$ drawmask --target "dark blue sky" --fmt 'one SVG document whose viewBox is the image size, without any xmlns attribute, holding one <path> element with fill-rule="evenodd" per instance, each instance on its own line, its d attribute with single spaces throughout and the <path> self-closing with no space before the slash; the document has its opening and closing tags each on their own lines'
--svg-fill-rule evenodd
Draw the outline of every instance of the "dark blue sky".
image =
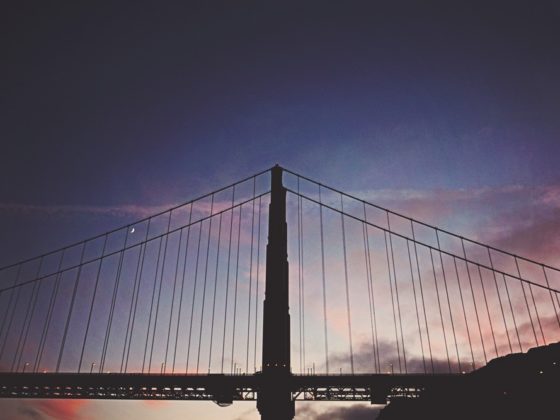
<svg viewBox="0 0 560 420">
<path fill-rule="evenodd" d="M 1 123 L 0 200 L 4 205 L 69 206 L 157 205 L 184 200 L 277 163 L 346 189 L 406 188 L 411 189 L 470 188 L 515 184 L 538 185 L 558 182 L 560 87 L 560 8 L 552 2 L 398 2 L 306 2 L 302 4 L 248 2 L 223 4 L 191 1 L 180 5 L 141 2 L 81 3 L 16 2 L 2 12 Z M 102 219 L 88 223 L 47 218 L 49 223 L 63 223 L 69 230 L 55 239 L 44 217 L 40 221 L 12 210 L 4 210 L 2 248 L 17 238 L 34 253 L 44 249 L 31 240 L 38 234 L 49 237 L 46 247 L 121 224 L 121 220 Z"/>
</svg>

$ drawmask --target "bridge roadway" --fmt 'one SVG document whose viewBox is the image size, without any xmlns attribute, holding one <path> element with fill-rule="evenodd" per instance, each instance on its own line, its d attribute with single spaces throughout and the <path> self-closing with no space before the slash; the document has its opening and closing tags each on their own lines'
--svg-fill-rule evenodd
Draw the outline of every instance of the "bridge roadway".
<svg viewBox="0 0 560 420">
<path fill-rule="evenodd" d="M 210 400 L 222 405 L 228 405 L 234 401 L 247 400 L 255 400 L 264 380 L 263 376 L 260 372 L 255 374 L 244 375 L 204 374 L 206 375 L 183 374 L 85 373 L 0 373 L 0 398 L 57 398 L 80 399 L 107 399 Z M 470 375 L 450 374 L 364 374 L 352 375 L 348 374 L 322 375 L 290 375 L 289 380 L 293 399 L 312 401 L 369 401 L 376 404 L 386 404 L 387 398 L 416 397 L 424 391 L 456 386 L 460 387 Z"/>
</svg>

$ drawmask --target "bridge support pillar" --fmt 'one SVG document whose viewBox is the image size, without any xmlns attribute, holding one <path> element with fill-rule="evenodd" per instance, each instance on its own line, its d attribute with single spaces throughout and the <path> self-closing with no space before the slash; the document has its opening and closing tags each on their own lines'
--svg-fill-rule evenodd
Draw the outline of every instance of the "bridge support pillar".
<svg viewBox="0 0 560 420">
<path fill-rule="evenodd" d="M 262 363 L 263 369 L 258 393 L 257 406 L 263 420 L 292 420 L 295 414 L 295 407 L 291 392 L 290 337 L 290 329 L 287 245 L 286 201 L 286 191 L 282 183 L 282 168 L 277 165 L 271 171 L 271 200 L 269 210 L 269 221 L 268 240 L 266 258 L 266 279 L 265 298 L 263 306 L 263 344 Z"/>
</svg>

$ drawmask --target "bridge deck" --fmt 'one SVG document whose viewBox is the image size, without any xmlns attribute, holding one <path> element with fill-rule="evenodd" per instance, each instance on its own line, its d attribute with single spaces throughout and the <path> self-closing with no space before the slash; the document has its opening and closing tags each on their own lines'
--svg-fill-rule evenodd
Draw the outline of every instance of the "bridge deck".
<svg viewBox="0 0 560 420">
<path fill-rule="evenodd" d="M 238 400 L 255 400 L 264 379 L 260 373 L 248 375 L 234 375 L 212 374 L 205 375 L 163 374 L 142 374 L 98 373 L 88 374 L 66 373 L 0 373 L 0 398 L 76 398 L 99 399 L 153 399 L 176 400 L 210 400 L 225 404 Z M 362 401 L 383 402 L 387 397 L 414 396 L 429 388 L 459 384 L 467 375 L 445 374 L 413 374 L 409 375 L 387 374 L 366 374 L 362 375 L 291 375 L 293 399 L 302 400 L 341 401 Z"/>
</svg>

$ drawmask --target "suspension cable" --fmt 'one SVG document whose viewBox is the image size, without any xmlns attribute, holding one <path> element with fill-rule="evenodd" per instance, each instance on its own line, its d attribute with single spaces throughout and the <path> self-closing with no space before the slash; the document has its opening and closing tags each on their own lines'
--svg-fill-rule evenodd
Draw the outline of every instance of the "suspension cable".
<svg viewBox="0 0 560 420">
<path fill-rule="evenodd" d="M 555 293 L 560 293 L 560 290 L 559 290 L 525 279 L 519 277 L 510 273 L 506 273 L 500 270 L 493 268 L 485 264 L 476 261 L 468 260 L 469 263 L 493 271 L 497 273 L 506 275 L 511 278 L 544 290 L 549 290 Z M 381 226 L 370 222 L 366 222 L 358 217 L 344 212 L 327 204 L 323 203 L 322 206 L 337 213 L 342 214 L 346 217 L 360 222 L 364 222 L 373 227 L 381 231 L 387 232 L 396 237 L 412 240 L 412 239 L 397 232 L 389 232 L 387 228 Z M 452 257 L 456 257 L 463 262 L 464 258 L 460 256 L 444 250 L 416 240 L 415 243 L 433 251 L 440 252 L 445 255 Z M 311 202 L 318 204 L 320 203 L 318 201 L 310 197 L 301 194 L 301 197 Z M 287 191 L 295 195 L 300 195 L 296 191 L 286 188 Z M 438 232 L 448 233 L 445 231 L 438 228 Z M 493 248 L 487 247 L 488 251 Z M 552 267 L 551 270 L 557 270 Z M 541 265 L 541 263 L 537 263 L 536 264 Z M 521 259 L 523 258 L 519 257 L 517 258 Z"/>
</svg>

